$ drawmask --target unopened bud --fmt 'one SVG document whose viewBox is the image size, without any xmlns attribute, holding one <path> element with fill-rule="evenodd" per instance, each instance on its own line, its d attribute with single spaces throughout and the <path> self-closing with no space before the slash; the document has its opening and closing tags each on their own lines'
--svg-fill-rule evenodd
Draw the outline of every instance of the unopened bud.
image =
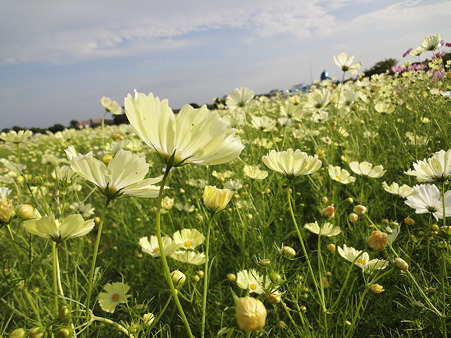
<svg viewBox="0 0 451 338">
<path fill-rule="evenodd" d="M 261 259 L 258 263 L 260 266 L 265 267 L 269 266 L 271 263 L 272 262 L 268 259 Z"/>
<path fill-rule="evenodd" d="M 353 223 L 357 222 L 359 218 L 359 216 L 355 213 L 350 213 L 348 217 L 349 221 Z"/>
<path fill-rule="evenodd" d="M 238 325 L 241 329 L 247 332 L 251 332 L 260 330 L 264 327 L 267 315 L 267 311 L 263 303 L 259 300 L 249 296 L 244 297 L 240 298 L 236 301 L 236 317 Z"/>
<path fill-rule="evenodd" d="M 374 293 L 380 293 L 384 291 L 385 291 L 382 285 L 377 284 L 373 284 L 370 286 L 370 290 Z"/>
<path fill-rule="evenodd" d="M 327 217 L 329 219 L 335 217 L 334 206 L 334 204 L 332 204 L 321 210 L 321 215 Z"/>
<path fill-rule="evenodd" d="M 21 204 L 20 206 L 16 208 L 16 212 L 15 210 L 17 216 L 22 219 L 25 220 L 32 218 L 33 218 L 35 209 L 34 208 L 34 207 L 28 204 Z"/>
<path fill-rule="evenodd" d="M 171 272 L 171 279 L 175 286 L 181 286 L 185 283 L 186 279 L 186 275 L 182 272 L 178 270 L 173 270 L 175 271 Z"/>
<path fill-rule="evenodd" d="M 288 246 L 283 246 L 281 251 L 284 256 L 288 258 L 294 258 L 292 257 L 296 256 L 296 252 L 292 247 Z"/>
<path fill-rule="evenodd" d="M 230 272 L 227 276 L 227 279 L 231 282 L 235 282 L 237 278 L 235 274 L 231 273 Z"/>
<path fill-rule="evenodd" d="M 353 210 L 355 214 L 360 215 L 358 216 L 363 215 L 367 212 L 367 208 L 365 206 L 361 205 L 356 205 Z"/>
<path fill-rule="evenodd" d="M 397 257 L 396 259 L 395 257 L 395 266 L 399 269 L 403 271 L 407 271 L 409 267 L 408 263 L 407 263 L 401 258 Z"/>
<path fill-rule="evenodd" d="M 327 249 L 331 252 L 334 252 L 336 249 L 336 245 L 332 243 L 331 243 L 327 245 Z"/>
<path fill-rule="evenodd" d="M 106 164 L 110 163 L 113 158 L 113 156 L 111 155 L 106 155 L 102 157 L 102 162 Z"/>
<path fill-rule="evenodd" d="M 366 241 L 369 247 L 376 251 L 380 251 L 384 250 L 387 244 L 388 239 L 388 235 L 378 230 L 372 232 L 370 236 L 366 239 Z"/>
<path fill-rule="evenodd" d="M 42 327 L 33 327 L 35 328 L 31 328 L 28 332 L 28 337 L 33 338 L 39 338 L 43 337 L 45 333 L 45 329 Z"/>
<path fill-rule="evenodd" d="M 283 282 L 283 278 L 282 277 L 279 273 L 275 272 L 272 272 L 269 277 L 270 277 L 271 281 L 275 283 L 279 283 Z"/>
<path fill-rule="evenodd" d="M 278 291 L 273 291 L 273 292 L 267 295 L 266 297 L 268 301 L 272 304 L 276 304 L 280 303 L 281 299 L 281 293 Z"/>
<path fill-rule="evenodd" d="M 11 332 L 9 337 L 12 338 L 22 338 L 26 336 L 26 332 L 23 328 L 19 328 L 17 329 L 16 329 Z"/>
<path fill-rule="evenodd" d="M 408 218 L 407 216 L 404 220 L 404 222 L 406 225 L 410 225 L 410 226 L 415 224 L 415 222 L 412 218 L 408 216 Z"/>
<path fill-rule="evenodd" d="M 12 205 L 12 202 L 8 201 L 0 200 L 0 222 L 7 223 L 11 220 L 10 219 L 14 217 L 15 213 L 14 209 Z"/>
<path fill-rule="evenodd" d="M 70 308 L 68 306 L 64 305 L 60 307 L 58 314 L 59 319 L 61 320 L 65 320 L 69 318 L 70 318 L 71 312 Z"/>
<path fill-rule="evenodd" d="M 67 328 L 62 328 L 59 330 L 58 331 L 56 335 L 56 338 L 67 338 L 72 336 L 71 332 L 72 331 Z"/>
</svg>

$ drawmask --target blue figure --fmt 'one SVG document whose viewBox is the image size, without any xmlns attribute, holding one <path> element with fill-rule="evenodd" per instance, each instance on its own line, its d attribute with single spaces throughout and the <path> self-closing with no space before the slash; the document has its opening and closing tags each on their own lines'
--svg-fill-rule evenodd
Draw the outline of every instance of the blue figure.
<svg viewBox="0 0 451 338">
<path fill-rule="evenodd" d="M 325 69 L 321 74 L 320 79 L 321 81 L 326 80 L 331 80 L 331 79 L 328 75 L 327 71 Z"/>
</svg>

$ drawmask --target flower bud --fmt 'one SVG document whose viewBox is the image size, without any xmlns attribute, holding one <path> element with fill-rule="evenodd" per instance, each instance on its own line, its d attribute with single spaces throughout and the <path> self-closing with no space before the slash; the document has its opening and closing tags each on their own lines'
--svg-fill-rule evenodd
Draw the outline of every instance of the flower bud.
<svg viewBox="0 0 451 338">
<path fill-rule="evenodd" d="M 399 269 L 403 271 L 407 271 L 409 267 L 408 263 L 406 263 L 402 258 L 396 257 L 394 263 L 395 261 L 395 266 Z"/>
<path fill-rule="evenodd" d="M 69 318 L 70 318 L 71 312 L 70 308 L 66 305 L 64 305 L 60 307 L 58 314 L 58 316 L 60 320 L 65 320 Z"/>
<path fill-rule="evenodd" d="M 282 277 L 279 273 L 275 272 L 272 272 L 269 276 L 272 282 L 276 283 L 280 283 L 283 282 L 283 278 Z"/>
<path fill-rule="evenodd" d="M 205 204 L 208 209 L 217 213 L 225 209 L 225 208 L 231 199 L 233 195 L 232 191 L 228 189 L 219 189 L 214 186 L 205 186 L 203 195 L 203 199 Z"/>
<path fill-rule="evenodd" d="M 348 217 L 349 221 L 353 223 L 357 222 L 359 218 L 359 216 L 355 213 L 350 213 Z"/>
<path fill-rule="evenodd" d="M 71 330 L 65 327 L 60 329 L 59 329 L 56 335 L 56 338 L 67 338 L 72 336 Z"/>
<path fill-rule="evenodd" d="M 235 282 L 237 278 L 235 274 L 231 273 L 230 272 L 227 276 L 227 279 L 231 282 Z"/>
<path fill-rule="evenodd" d="M 335 217 L 334 206 L 334 204 L 332 204 L 321 210 L 321 215 L 327 217 L 329 219 Z"/>
<path fill-rule="evenodd" d="M 9 337 L 12 338 L 22 338 L 26 336 L 26 332 L 23 328 L 19 328 L 17 329 L 16 329 L 11 332 Z"/>
<path fill-rule="evenodd" d="M 331 243 L 327 245 L 327 249 L 331 252 L 334 252 L 336 249 L 336 245 L 332 243 Z"/>
<path fill-rule="evenodd" d="M 267 313 L 266 309 L 263 303 L 259 300 L 249 296 L 244 297 L 240 298 L 236 301 L 236 317 L 239 328 L 245 331 L 250 332 L 259 330 L 263 328 L 265 324 Z"/>
<path fill-rule="evenodd" d="M 182 272 L 178 270 L 173 270 L 175 271 L 171 272 L 171 279 L 175 286 L 181 286 L 185 283 L 186 279 L 186 275 Z"/>
<path fill-rule="evenodd" d="M 384 250 L 387 244 L 388 239 L 388 235 L 387 234 L 377 230 L 378 231 L 373 231 L 370 236 L 366 239 L 366 241 L 369 247 L 376 251 L 380 251 Z"/>
<path fill-rule="evenodd" d="M 384 291 L 385 291 L 382 285 L 377 284 L 373 284 L 370 286 L 370 290 L 374 293 L 380 293 Z"/>
<path fill-rule="evenodd" d="M 162 200 L 161 205 L 161 207 L 165 209 L 165 210 L 169 210 L 173 207 L 174 203 L 174 198 L 170 198 L 167 196 Z"/>
<path fill-rule="evenodd" d="M 106 164 L 108 164 L 113 158 L 113 156 L 111 155 L 106 155 L 102 157 L 102 162 Z"/>
<path fill-rule="evenodd" d="M 414 225 L 415 223 L 415 222 L 412 218 L 408 216 L 408 218 L 407 216 L 404 220 L 404 223 L 407 225 Z"/>
<path fill-rule="evenodd" d="M 268 259 L 262 259 L 257 263 L 262 267 L 266 267 L 270 265 L 271 263 L 272 262 Z"/>
<path fill-rule="evenodd" d="M 34 211 L 35 211 L 34 207 L 28 204 L 22 204 L 16 208 L 15 212 L 18 217 L 24 220 L 30 219 L 34 217 L 35 213 Z"/>
<path fill-rule="evenodd" d="M 437 231 L 437 233 L 440 229 L 438 225 L 437 224 L 433 224 L 431 227 L 431 228 L 433 231 Z"/>
<path fill-rule="evenodd" d="M 15 213 L 14 209 L 12 205 L 12 202 L 3 200 L 0 200 L 0 222 L 7 223 L 11 220 L 10 219 L 14 217 Z"/>
<path fill-rule="evenodd" d="M 296 256 L 296 251 L 291 247 L 287 246 L 283 246 L 281 251 L 284 256 L 288 258 L 294 258 L 292 257 Z"/>
<path fill-rule="evenodd" d="M 35 328 L 31 328 L 28 332 L 28 337 L 33 338 L 39 338 L 43 337 L 45 333 L 45 329 L 42 327 L 33 327 Z"/>
<path fill-rule="evenodd" d="M 365 206 L 361 205 L 356 205 L 353 210 L 355 214 L 360 215 L 358 216 L 363 215 L 367 212 L 367 208 Z"/>
<path fill-rule="evenodd" d="M 272 304 L 276 304 L 280 303 L 281 299 L 281 293 L 278 291 L 274 291 L 272 292 L 266 296 L 267 300 Z"/>
<path fill-rule="evenodd" d="M 152 313 L 147 313 L 143 315 L 143 321 L 144 325 L 150 326 L 152 324 L 155 319 L 155 315 Z"/>
</svg>

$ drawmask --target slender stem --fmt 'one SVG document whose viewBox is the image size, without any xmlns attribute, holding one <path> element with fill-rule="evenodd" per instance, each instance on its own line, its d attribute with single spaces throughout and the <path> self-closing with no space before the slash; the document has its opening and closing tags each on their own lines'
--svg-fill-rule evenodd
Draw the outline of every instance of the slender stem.
<svg viewBox="0 0 451 338">
<path fill-rule="evenodd" d="M 106 215 L 106 211 L 108 207 L 111 200 L 108 197 L 103 210 L 101 220 L 99 226 L 94 249 L 93 257 L 90 270 L 88 282 L 88 286 L 86 304 L 86 312 L 89 317 L 89 312 L 91 297 L 92 292 L 94 272 L 95 272 L 96 263 L 101 236 L 105 219 Z"/>
<path fill-rule="evenodd" d="M 215 213 L 216 212 L 212 212 L 209 222 L 207 232 L 206 242 L 205 257 L 205 264 L 204 273 L 205 271 L 204 280 L 203 296 L 202 305 L 202 326 L 201 337 L 204 338 L 205 336 L 206 314 L 207 293 L 208 289 L 209 275 L 209 250 L 210 236 L 212 223 Z"/>
<path fill-rule="evenodd" d="M 54 298 L 55 312 L 57 313 L 59 308 L 58 293 L 58 276 L 57 267 L 58 263 L 57 252 L 57 243 L 54 241 L 52 241 L 52 248 L 53 268 L 53 275 L 52 273 L 53 279 L 53 288 Z"/>
<path fill-rule="evenodd" d="M 162 265 L 164 274 L 171 291 L 172 297 L 174 300 L 178 309 L 180 315 L 185 326 L 187 333 L 189 337 L 194 337 L 191 331 L 189 323 L 186 316 L 184 312 L 178 296 L 178 291 L 176 289 L 172 280 L 170 271 L 164 251 L 164 247 L 162 239 L 161 228 L 161 204 L 165 183 L 172 167 L 170 164 L 167 164 L 165 172 L 162 179 L 159 194 L 157 200 L 156 223 L 156 235 L 160 251 Z"/>
<path fill-rule="evenodd" d="M 91 318 L 91 322 L 96 321 L 97 321 L 109 324 L 115 327 L 115 328 L 123 333 L 129 337 L 132 338 L 134 337 L 125 327 L 120 324 L 109 319 L 92 315 Z"/>
</svg>

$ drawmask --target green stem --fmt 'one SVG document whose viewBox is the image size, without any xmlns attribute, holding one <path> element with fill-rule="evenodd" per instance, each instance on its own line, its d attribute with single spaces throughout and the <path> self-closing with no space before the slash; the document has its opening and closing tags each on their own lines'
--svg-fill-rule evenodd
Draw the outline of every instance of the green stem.
<svg viewBox="0 0 451 338">
<path fill-rule="evenodd" d="M 209 277 L 209 252 L 210 236 L 212 223 L 215 213 L 216 212 L 212 212 L 209 222 L 207 231 L 206 244 L 205 254 L 204 283 L 203 293 L 202 306 L 202 326 L 201 337 L 203 338 L 205 337 L 206 315 L 206 310 L 207 296 Z"/>
<path fill-rule="evenodd" d="M 58 276 L 57 267 L 58 263 L 57 250 L 57 243 L 54 241 L 52 241 L 52 248 L 53 268 L 53 275 L 52 273 L 53 279 L 53 288 L 54 298 L 55 312 L 57 313 L 59 308 L 58 293 Z"/>
<path fill-rule="evenodd" d="M 123 333 L 129 337 L 132 338 L 134 337 L 125 327 L 120 324 L 113 321 L 109 319 L 92 315 L 91 318 L 91 322 L 96 321 L 106 323 L 115 327 L 115 328 Z"/>
<path fill-rule="evenodd" d="M 102 233 L 104 223 L 106 215 L 106 211 L 111 201 L 108 197 L 103 210 L 101 220 L 99 226 L 94 249 L 93 257 L 90 270 L 88 282 L 88 286 L 86 304 L 86 312 L 89 317 L 89 311 L 93 284 L 93 280 L 96 264 L 97 257 Z"/>
<path fill-rule="evenodd" d="M 164 251 L 164 247 L 162 239 L 161 228 L 161 204 L 165 183 L 172 167 L 170 164 L 167 164 L 165 172 L 162 179 L 159 194 L 157 199 L 156 224 L 156 235 L 160 251 L 162 265 L 164 274 L 171 291 L 172 297 L 174 300 L 178 309 L 180 315 L 185 326 L 187 333 L 189 337 L 194 337 L 191 331 L 190 326 L 179 299 L 177 291 L 172 280 L 170 271 Z"/>
</svg>

